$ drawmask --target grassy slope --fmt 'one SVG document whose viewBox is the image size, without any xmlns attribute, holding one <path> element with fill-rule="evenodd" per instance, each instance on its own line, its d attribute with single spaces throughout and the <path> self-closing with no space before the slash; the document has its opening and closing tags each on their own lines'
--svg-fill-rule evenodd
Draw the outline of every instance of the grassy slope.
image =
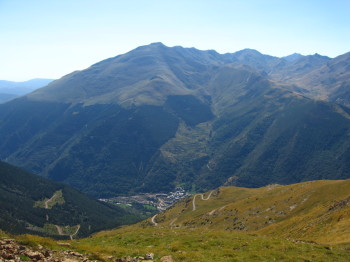
<svg viewBox="0 0 350 262">
<path fill-rule="evenodd" d="M 196 210 L 193 212 L 193 198 L 182 201 L 164 213 L 159 214 L 156 219 L 160 226 L 167 227 L 179 227 L 219 229 L 229 231 L 238 231 L 253 232 L 259 234 L 300 239 L 328 244 L 337 244 L 350 242 L 350 232 L 349 225 L 350 209 L 349 204 L 350 180 L 334 181 L 323 181 L 308 182 L 286 186 L 274 185 L 256 189 L 252 189 L 233 187 L 224 187 L 213 192 L 211 198 L 207 201 L 202 201 L 200 196 L 196 196 Z"/>
<path fill-rule="evenodd" d="M 88 239 L 84 239 L 72 243 L 74 247 L 80 251 L 97 253 L 101 257 L 113 256 L 120 257 L 129 255 L 134 256 L 142 255 L 146 253 L 153 252 L 158 260 L 161 256 L 172 255 L 175 261 L 207 262 L 212 261 L 348 261 L 350 258 L 349 252 L 339 247 L 331 247 L 309 243 L 302 243 L 283 239 L 252 235 L 236 232 L 230 232 L 221 230 L 195 229 L 143 228 L 127 227 L 122 229 L 108 232 L 102 232 Z"/>
<path fill-rule="evenodd" d="M 175 261 L 201 262 L 220 261 L 332 261 L 349 261 L 349 253 L 346 246 L 332 246 L 320 245 L 313 243 L 306 243 L 241 233 L 233 233 L 225 231 L 176 229 L 176 230 L 161 228 L 156 230 L 152 228 L 145 228 L 141 230 L 130 230 L 130 226 L 122 229 L 99 233 L 91 238 L 72 241 L 66 241 L 67 245 L 62 245 L 62 242 L 57 242 L 50 239 L 32 235 L 12 236 L 7 235 L 0 231 L 0 237 L 7 237 L 15 238 L 20 244 L 31 247 L 35 249 L 40 245 L 48 249 L 60 251 L 69 250 L 75 250 L 82 253 L 86 253 L 90 258 L 99 261 L 112 261 L 107 257 L 119 258 L 125 256 L 144 256 L 144 254 L 152 252 L 155 254 L 155 261 L 160 261 L 161 256 L 171 255 Z"/>
<path fill-rule="evenodd" d="M 193 212 L 193 197 L 183 200 L 170 209 L 157 215 L 155 219 L 158 225 L 154 226 L 149 219 L 135 225 L 98 233 L 90 238 L 72 242 L 72 246 L 79 251 L 92 252 L 103 258 L 109 256 L 136 256 L 151 252 L 155 253 L 157 258 L 167 255 L 172 255 L 175 261 L 326 261 L 349 261 L 350 235 L 349 223 L 350 211 L 349 202 L 350 180 L 334 181 L 326 181 L 322 180 L 285 186 L 277 185 L 271 185 L 261 188 L 253 189 L 233 187 L 224 187 L 204 194 L 204 199 L 212 192 L 209 200 L 203 202 L 200 195 L 196 196 L 196 210 Z"/>
<path fill-rule="evenodd" d="M 151 225 L 150 221 L 144 221 L 138 224 L 117 229 L 98 233 L 89 238 L 70 241 L 68 247 L 60 245 L 50 239 L 28 235 L 16 237 L 22 244 L 34 246 L 39 244 L 52 249 L 71 249 L 90 254 L 96 259 L 109 261 L 108 257 L 138 256 L 153 252 L 157 261 L 163 256 L 170 255 L 177 261 L 196 261 L 200 262 L 219 261 L 349 261 L 350 257 L 349 248 L 349 218 L 348 195 L 350 184 L 350 180 L 343 181 L 315 181 L 286 186 L 274 185 L 256 189 L 229 187 L 221 188 L 212 192 L 209 200 L 203 201 L 200 196 L 196 196 L 196 211 L 192 211 L 192 203 L 193 197 L 183 201 L 156 217 L 157 226 Z M 232 221 L 236 218 L 243 220 L 247 230 L 232 230 Z M 210 191 L 203 196 L 208 197 Z M 178 219 L 170 226 L 175 218 Z"/>
</svg>

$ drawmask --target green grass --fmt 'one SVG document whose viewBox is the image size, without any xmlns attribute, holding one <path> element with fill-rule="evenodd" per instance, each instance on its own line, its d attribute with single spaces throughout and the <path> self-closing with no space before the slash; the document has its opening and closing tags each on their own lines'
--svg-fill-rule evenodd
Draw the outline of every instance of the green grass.
<svg viewBox="0 0 350 262">
<path fill-rule="evenodd" d="M 7 237 L 7 234 L 3 231 L 0 229 L 0 237 Z"/>
<path fill-rule="evenodd" d="M 206 262 L 213 261 L 349 261 L 350 257 L 349 252 L 343 249 L 335 247 L 331 248 L 326 246 L 309 243 L 297 243 L 283 239 L 252 235 L 236 232 L 235 233 L 218 230 L 213 230 L 154 228 L 144 228 L 126 227 L 121 229 L 97 234 L 91 238 L 78 240 L 72 243 L 73 247 L 82 252 L 92 252 L 97 254 L 101 257 L 113 256 L 117 257 L 130 256 L 139 256 L 151 252 L 155 254 L 158 262 L 161 256 L 171 255 L 176 261 Z"/>
<path fill-rule="evenodd" d="M 143 205 L 144 209 L 153 211 L 157 211 L 157 208 L 155 206 L 149 205 Z"/>
<path fill-rule="evenodd" d="M 286 186 L 276 185 L 253 189 L 234 187 L 223 187 L 214 191 L 209 200 L 203 201 L 199 195 L 195 198 L 196 210 L 193 211 L 193 197 L 181 201 L 167 211 L 157 215 L 155 220 L 161 227 L 175 227 L 196 228 L 200 231 L 204 228 L 231 231 L 244 231 L 261 235 L 269 235 L 284 238 L 302 239 L 309 241 L 315 241 L 319 243 L 330 244 L 350 243 L 350 200 L 349 196 L 350 188 L 350 180 L 330 181 L 321 180 L 290 185 Z M 144 226 L 152 226 L 149 220 L 141 224 Z"/>
<path fill-rule="evenodd" d="M 153 225 L 149 219 L 134 225 L 113 230 L 100 232 L 88 238 L 69 241 L 70 245 L 69 249 L 73 249 L 79 252 L 92 254 L 97 260 L 108 260 L 109 255 L 118 258 L 128 256 L 143 256 L 147 253 L 154 253 L 158 262 L 162 256 L 171 255 L 175 261 L 193 262 L 230 261 L 340 261 L 350 261 L 350 227 L 349 223 L 350 211 L 348 192 L 350 192 L 350 180 L 343 181 L 315 181 L 286 186 L 276 185 L 253 189 L 233 187 L 226 187 L 213 191 L 209 200 L 203 201 L 200 196 L 196 197 L 196 211 L 192 209 L 193 198 L 184 199 L 168 210 L 156 216 L 157 227 Z M 39 244 L 51 248 L 57 248 L 58 243 L 47 238 L 26 235 L 21 237 L 22 241 L 29 245 Z M 243 224 L 244 228 L 240 230 L 232 228 L 234 224 L 239 225 Z M 68 247 L 59 247 L 61 250 Z M 209 192 L 203 195 L 208 196 Z"/>
<path fill-rule="evenodd" d="M 57 190 L 50 199 L 46 198 L 43 200 L 37 201 L 34 203 L 34 207 L 45 208 L 45 204 L 47 201 L 47 205 L 48 209 L 51 209 L 53 206 L 58 205 L 63 205 L 65 202 L 63 195 L 62 190 Z"/>
<path fill-rule="evenodd" d="M 296 184 L 287 186 L 275 185 L 253 189 L 233 187 L 224 187 L 214 191 L 209 200 L 203 201 L 200 196 L 196 196 L 196 210 L 193 212 L 193 197 L 181 201 L 168 210 L 155 216 L 158 226 L 154 226 L 149 220 L 130 226 L 111 231 L 100 232 L 90 238 L 72 242 L 73 246 L 80 251 L 96 253 L 100 257 L 113 256 L 117 257 L 130 256 L 139 256 L 151 252 L 156 254 L 156 260 L 163 256 L 170 255 L 177 261 L 196 261 L 200 262 L 219 261 L 344 261 L 350 261 L 350 224 L 350 210 L 348 193 L 350 192 L 350 180 L 340 181 L 327 181 L 323 180 Z M 240 225 L 245 225 L 240 230 L 234 227 Z M 203 197 L 208 197 L 209 191 Z"/>
</svg>

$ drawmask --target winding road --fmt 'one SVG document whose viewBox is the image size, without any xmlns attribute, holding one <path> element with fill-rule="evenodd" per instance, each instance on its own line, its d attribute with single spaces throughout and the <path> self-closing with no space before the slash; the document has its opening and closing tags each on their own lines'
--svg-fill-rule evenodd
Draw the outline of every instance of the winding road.
<svg viewBox="0 0 350 262">
<path fill-rule="evenodd" d="M 195 200 L 196 202 L 196 197 L 199 196 L 201 197 L 201 200 L 205 201 L 209 200 L 211 196 L 214 192 L 215 191 L 211 191 L 207 197 L 205 199 L 204 194 L 196 194 L 193 198 L 192 204 L 193 206 L 192 211 L 195 211 L 196 209 L 196 205 Z M 155 219 L 157 215 L 158 214 L 154 215 L 151 219 L 151 223 L 155 226 L 158 226 L 158 224 L 155 220 Z M 176 218 L 171 221 L 170 226 L 172 226 L 175 222 L 178 219 Z M 215 211 L 214 209 L 213 212 Z"/>
<path fill-rule="evenodd" d="M 151 221 L 155 227 L 156 226 L 159 224 L 156 222 L 155 223 L 155 219 L 157 215 L 157 214 L 155 215 L 151 218 Z"/>
<path fill-rule="evenodd" d="M 64 234 L 62 228 L 60 226 L 56 225 L 55 226 L 57 230 L 58 234 L 58 235 L 63 236 L 68 234 Z M 73 240 L 73 237 L 79 232 L 80 228 L 80 224 L 78 224 L 77 227 L 76 231 L 71 235 L 69 235 L 70 239 Z"/>
<path fill-rule="evenodd" d="M 197 194 L 194 196 L 192 204 L 193 204 L 193 208 L 192 211 L 195 211 L 196 210 L 196 206 L 195 201 L 197 196 L 201 196 L 201 199 L 205 201 L 209 200 L 211 196 L 214 191 L 211 191 L 207 197 L 205 199 L 203 194 Z"/>
<path fill-rule="evenodd" d="M 70 239 L 73 240 L 73 238 L 76 234 L 77 236 L 78 231 L 79 233 L 80 228 L 80 224 L 78 224 L 77 227 L 76 232 L 75 230 L 74 234 L 70 235 Z"/>
</svg>

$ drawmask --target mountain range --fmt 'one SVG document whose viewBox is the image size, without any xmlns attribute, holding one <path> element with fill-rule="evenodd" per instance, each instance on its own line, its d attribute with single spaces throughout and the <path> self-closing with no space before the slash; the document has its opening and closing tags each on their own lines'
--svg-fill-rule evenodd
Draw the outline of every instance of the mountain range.
<svg viewBox="0 0 350 262">
<path fill-rule="evenodd" d="M 0 103 L 8 101 L 14 98 L 31 92 L 38 88 L 44 87 L 48 84 L 54 80 L 52 79 L 46 79 L 39 78 L 21 82 L 17 82 L 2 80 L 0 80 Z"/>
<path fill-rule="evenodd" d="M 309 56 L 295 55 L 283 58 L 264 55 L 255 50 L 247 49 L 235 53 L 220 54 L 212 50 L 201 51 L 194 48 L 168 47 L 160 43 L 154 43 L 97 63 L 84 70 L 74 72 L 27 95 L 0 105 L 0 159 L 45 177 L 68 184 L 95 197 L 104 197 L 141 192 L 171 191 L 176 185 L 192 191 L 203 191 L 223 185 L 258 187 L 273 183 L 286 184 L 319 179 L 344 179 L 350 177 L 350 150 L 349 67 L 350 53 L 332 59 L 317 54 Z"/>
</svg>

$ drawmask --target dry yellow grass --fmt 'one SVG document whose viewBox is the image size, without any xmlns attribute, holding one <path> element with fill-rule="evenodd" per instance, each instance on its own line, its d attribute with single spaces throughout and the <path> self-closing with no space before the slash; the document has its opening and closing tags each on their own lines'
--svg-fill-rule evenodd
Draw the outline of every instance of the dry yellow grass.
<svg viewBox="0 0 350 262">
<path fill-rule="evenodd" d="M 320 243 L 335 244 L 350 242 L 350 180 L 328 181 L 318 181 L 306 182 L 287 186 L 273 185 L 255 189 L 232 187 L 223 187 L 213 192 L 209 200 L 203 201 L 198 194 L 195 201 L 196 208 L 193 212 L 193 197 L 182 201 L 167 211 L 158 215 L 155 219 L 159 227 L 201 227 L 231 231 L 253 232 L 260 235 L 270 235 L 288 238 L 301 239 Z M 147 226 L 149 223 L 143 222 L 139 226 Z M 204 197 L 209 196 L 207 192 Z"/>
</svg>

